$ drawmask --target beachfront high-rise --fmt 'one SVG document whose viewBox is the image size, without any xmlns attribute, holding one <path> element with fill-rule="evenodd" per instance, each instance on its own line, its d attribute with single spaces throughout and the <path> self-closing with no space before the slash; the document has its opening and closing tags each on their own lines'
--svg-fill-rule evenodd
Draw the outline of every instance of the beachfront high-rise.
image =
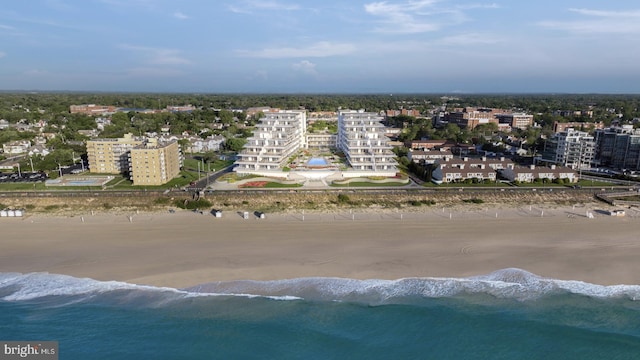
<svg viewBox="0 0 640 360">
<path fill-rule="evenodd" d="M 546 141 L 543 154 L 541 160 L 562 166 L 569 167 L 573 169 L 584 169 L 589 168 L 593 165 L 595 149 L 595 144 L 594 137 L 590 135 L 586 132 L 574 130 L 573 128 L 569 128 L 564 131 L 554 134 L 554 136 Z"/>
<path fill-rule="evenodd" d="M 620 127 L 613 127 L 606 129 L 599 129 L 595 131 L 596 151 L 597 165 L 615 168 L 615 169 L 635 171 L 640 170 L 640 129 L 634 129 L 632 125 L 624 125 Z"/>
<path fill-rule="evenodd" d="M 236 167 L 233 169 L 238 173 L 255 173 L 274 171 L 281 171 L 289 158 L 299 150 L 305 147 L 306 119 L 306 110 L 278 110 L 270 112 L 265 112 L 265 117 L 256 125 L 252 136 L 248 138 L 243 150 L 237 155 Z"/>
<path fill-rule="evenodd" d="M 135 137 L 131 134 L 126 134 L 121 138 L 108 138 L 88 140 L 86 144 L 90 173 L 111 174 L 120 174 L 129 171 L 129 154 L 130 150 L 137 146 L 141 145 L 144 141 L 144 137 Z"/>
<path fill-rule="evenodd" d="M 105 174 L 128 174 L 133 181 L 133 185 L 162 185 L 178 175 L 182 166 L 182 157 L 179 145 L 174 141 L 166 143 L 159 142 L 155 139 L 150 139 L 143 137 L 135 137 L 130 134 L 125 134 L 123 138 L 87 140 L 87 150 L 90 172 Z"/>
<path fill-rule="evenodd" d="M 142 144 L 132 149 L 129 154 L 129 175 L 134 185 L 161 185 L 166 183 L 179 175 L 182 164 L 179 145 L 176 141 L 164 142 L 160 142 L 156 139 L 149 139 Z"/>
<path fill-rule="evenodd" d="M 354 170 L 372 172 L 383 172 L 395 174 L 397 163 L 392 148 L 388 143 L 388 139 L 385 135 L 385 128 L 382 123 L 383 117 L 375 113 L 361 111 L 345 110 L 338 113 L 338 135 L 337 146 L 344 154 L 349 164 Z"/>
</svg>

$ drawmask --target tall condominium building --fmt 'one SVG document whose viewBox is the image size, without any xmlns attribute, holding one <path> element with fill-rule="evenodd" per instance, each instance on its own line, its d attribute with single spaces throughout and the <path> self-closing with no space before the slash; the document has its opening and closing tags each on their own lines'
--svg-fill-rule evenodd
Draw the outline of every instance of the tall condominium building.
<svg viewBox="0 0 640 360">
<path fill-rule="evenodd" d="M 144 137 L 135 137 L 131 134 L 125 134 L 123 138 L 109 139 L 100 139 L 88 140 L 86 144 L 90 173 L 113 174 L 126 173 L 129 169 L 129 154 L 130 150 L 137 146 L 141 145 L 144 141 Z"/>
<path fill-rule="evenodd" d="M 340 111 L 338 117 L 338 135 L 337 146 L 344 153 L 349 164 L 354 170 L 369 171 L 395 171 L 397 163 L 392 148 L 388 143 L 388 139 L 385 135 L 385 127 L 381 122 L 384 118 L 375 113 L 370 113 L 362 111 L 357 111 L 348 110 L 344 111 Z"/>
<path fill-rule="evenodd" d="M 166 142 L 167 143 L 160 142 L 156 139 L 149 139 L 142 144 L 137 146 L 130 150 L 129 157 L 129 173 L 134 185 L 161 185 L 171 180 L 179 175 L 182 162 L 179 145 L 176 141 Z"/>
<path fill-rule="evenodd" d="M 596 157 L 597 163 L 601 166 L 635 171 L 640 170 L 640 129 L 635 129 L 630 125 L 625 125 L 622 127 L 614 127 L 606 129 L 600 129 L 595 131 L 596 153 Z"/>
<path fill-rule="evenodd" d="M 235 171 L 239 173 L 254 173 L 265 171 L 281 170 L 291 156 L 295 154 L 298 150 L 305 147 L 306 119 L 306 110 L 278 110 L 270 112 L 265 112 L 265 117 L 256 125 L 252 136 L 248 138 L 244 148 L 237 156 Z"/>
<path fill-rule="evenodd" d="M 546 141 L 542 159 L 543 161 L 547 161 L 559 165 L 569 167 L 573 169 L 581 169 L 590 168 L 594 162 L 595 144 L 594 137 L 585 132 L 575 130 L 570 127 L 564 131 L 554 134 L 554 136 Z"/>
</svg>

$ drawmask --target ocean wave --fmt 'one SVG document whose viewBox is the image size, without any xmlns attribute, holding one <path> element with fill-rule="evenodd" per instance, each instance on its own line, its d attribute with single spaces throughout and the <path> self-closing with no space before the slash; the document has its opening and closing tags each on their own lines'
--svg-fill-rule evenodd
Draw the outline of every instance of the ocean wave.
<svg viewBox="0 0 640 360">
<path fill-rule="evenodd" d="M 489 295 L 496 298 L 524 301 L 537 299 L 549 295 L 570 293 L 595 298 L 607 298 L 626 299 L 635 301 L 640 300 L 640 285 L 623 285 L 605 286 L 576 281 L 569 281 L 544 278 L 520 269 L 511 268 L 497 271 L 487 275 L 464 278 L 407 278 L 395 280 L 362 280 L 339 278 L 305 278 L 269 281 L 241 281 L 215 282 L 185 289 L 192 292 L 237 293 L 248 293 L 269 296 L 291 295 L 309 300 L 362 302 L 370 304 L 388 304 L 410 302 L 418 298 L 445 298 L 468 295 Z"/>
<path fill-rule="evenodd" d="M 423 299 L 462 297 L 472 295 L 488 295 L 493 298 L 526 301 L 557 294 L 576 294 L 592 298 L 617 299 L 640 301 L 640 285 L 623 285 L 605 286 L 576 281 L 559 280 L 544 278 L 520 269 L 504 269 L 486 275 L 464 278 L 407 278 L 395 280 L 363 280 L 340 278 L 304 278 L 268 281 L 236 281 L 214 282 L 183 289 L 139 285 L 115 281 L 100 281 L 92 279 L 45 273 L 0 273 L 0 301 L 24 301 L 53 296 L 64 296 L 74 301 L 93 298 L 102 294 L 118 294 L 122 302 L 139 302 L 149 305 L 161 305 L 169 301 L 196 297 L 219 296 L 261 297 L 279 300 L 342 301 L 374 305 L 413 303 Z"/>
<path fill-rule="evenodd" d="M 9 301 L 25 301 L 54 296 L 67 298 L 66 304 L 93 298 L 101 294 L 118 294 L 122 301 L 131 302 L 143 301 L 148 305 L 157 305 L 179 299 L 194 297 L 217 296 L 237 296 L 250 298 L 261 297 L 266 297 L 278 300 L 293 300 L 298 298 L 291 296 L 267 296 L 255 294 L 231 294 L 204 292 L 199 293 L 168 287 L 157 287 L 145 285 L 139 285 L 116 281 L 101 281 L 89 278 L 80 278 L 64 275 L 42 272 L 40 273 L 0 273 L 0 300 Z"/>
</svg>

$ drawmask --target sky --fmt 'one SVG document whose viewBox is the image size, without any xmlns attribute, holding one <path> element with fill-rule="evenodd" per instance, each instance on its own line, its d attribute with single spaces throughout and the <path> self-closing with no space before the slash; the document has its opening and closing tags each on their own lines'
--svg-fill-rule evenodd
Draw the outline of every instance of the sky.
<svg viewBox="0 0 640 360">
<path fill-rule="evenodd" d="M 4 1 L 0 11 L 0 90 L 253 93 L 640 93 L 640 3 L 635 0 L 400 0 L 65 0 Z"/>
</svg>

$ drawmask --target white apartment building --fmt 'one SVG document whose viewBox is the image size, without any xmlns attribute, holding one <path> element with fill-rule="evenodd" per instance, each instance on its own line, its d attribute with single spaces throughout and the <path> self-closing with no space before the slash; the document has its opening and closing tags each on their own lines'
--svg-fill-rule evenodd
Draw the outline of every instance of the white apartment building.
<svg viewBox="0 0 640 360">
<path fill-rule="evenodd" d="M 553 163 L 557 165 L 564 166 L 574 169 L 581 169 L 590 168 L 594 160 L 595 146 L 594 137 L 585 132 L 575 130 L 572 128 L 567 128 L 566 130 L 555 134 L 554 137 L 546 141 L 542 161 Z"/>
<path fill-rule="evenodd" d="M 271 171 L 280 171 L 290 158 L 300 149 L 305 148 L 306 118 L 306 110 L 278 110 L 265 113 L 265 117 L 256 125 L 252 136 L 248 138 L 243 150 L 237 156 L 236 166 L 233 170 L 238 173 L 245 173 L 254 174 Z"/>
<path fill-rule="evenodd" d="M 365 112 L 361 111 L 345 110 L 338 113 L 338 135 L 337 146 L 344 153 L 349 164 L 353 169 L 358 171 L 387 172 L 395 172 L 397 163 L 392 148 L 388 143 L 388 139 L 385 135 L 385 127 L 381 122 L 384 118 L 376 113 Z"/>
</svg>

